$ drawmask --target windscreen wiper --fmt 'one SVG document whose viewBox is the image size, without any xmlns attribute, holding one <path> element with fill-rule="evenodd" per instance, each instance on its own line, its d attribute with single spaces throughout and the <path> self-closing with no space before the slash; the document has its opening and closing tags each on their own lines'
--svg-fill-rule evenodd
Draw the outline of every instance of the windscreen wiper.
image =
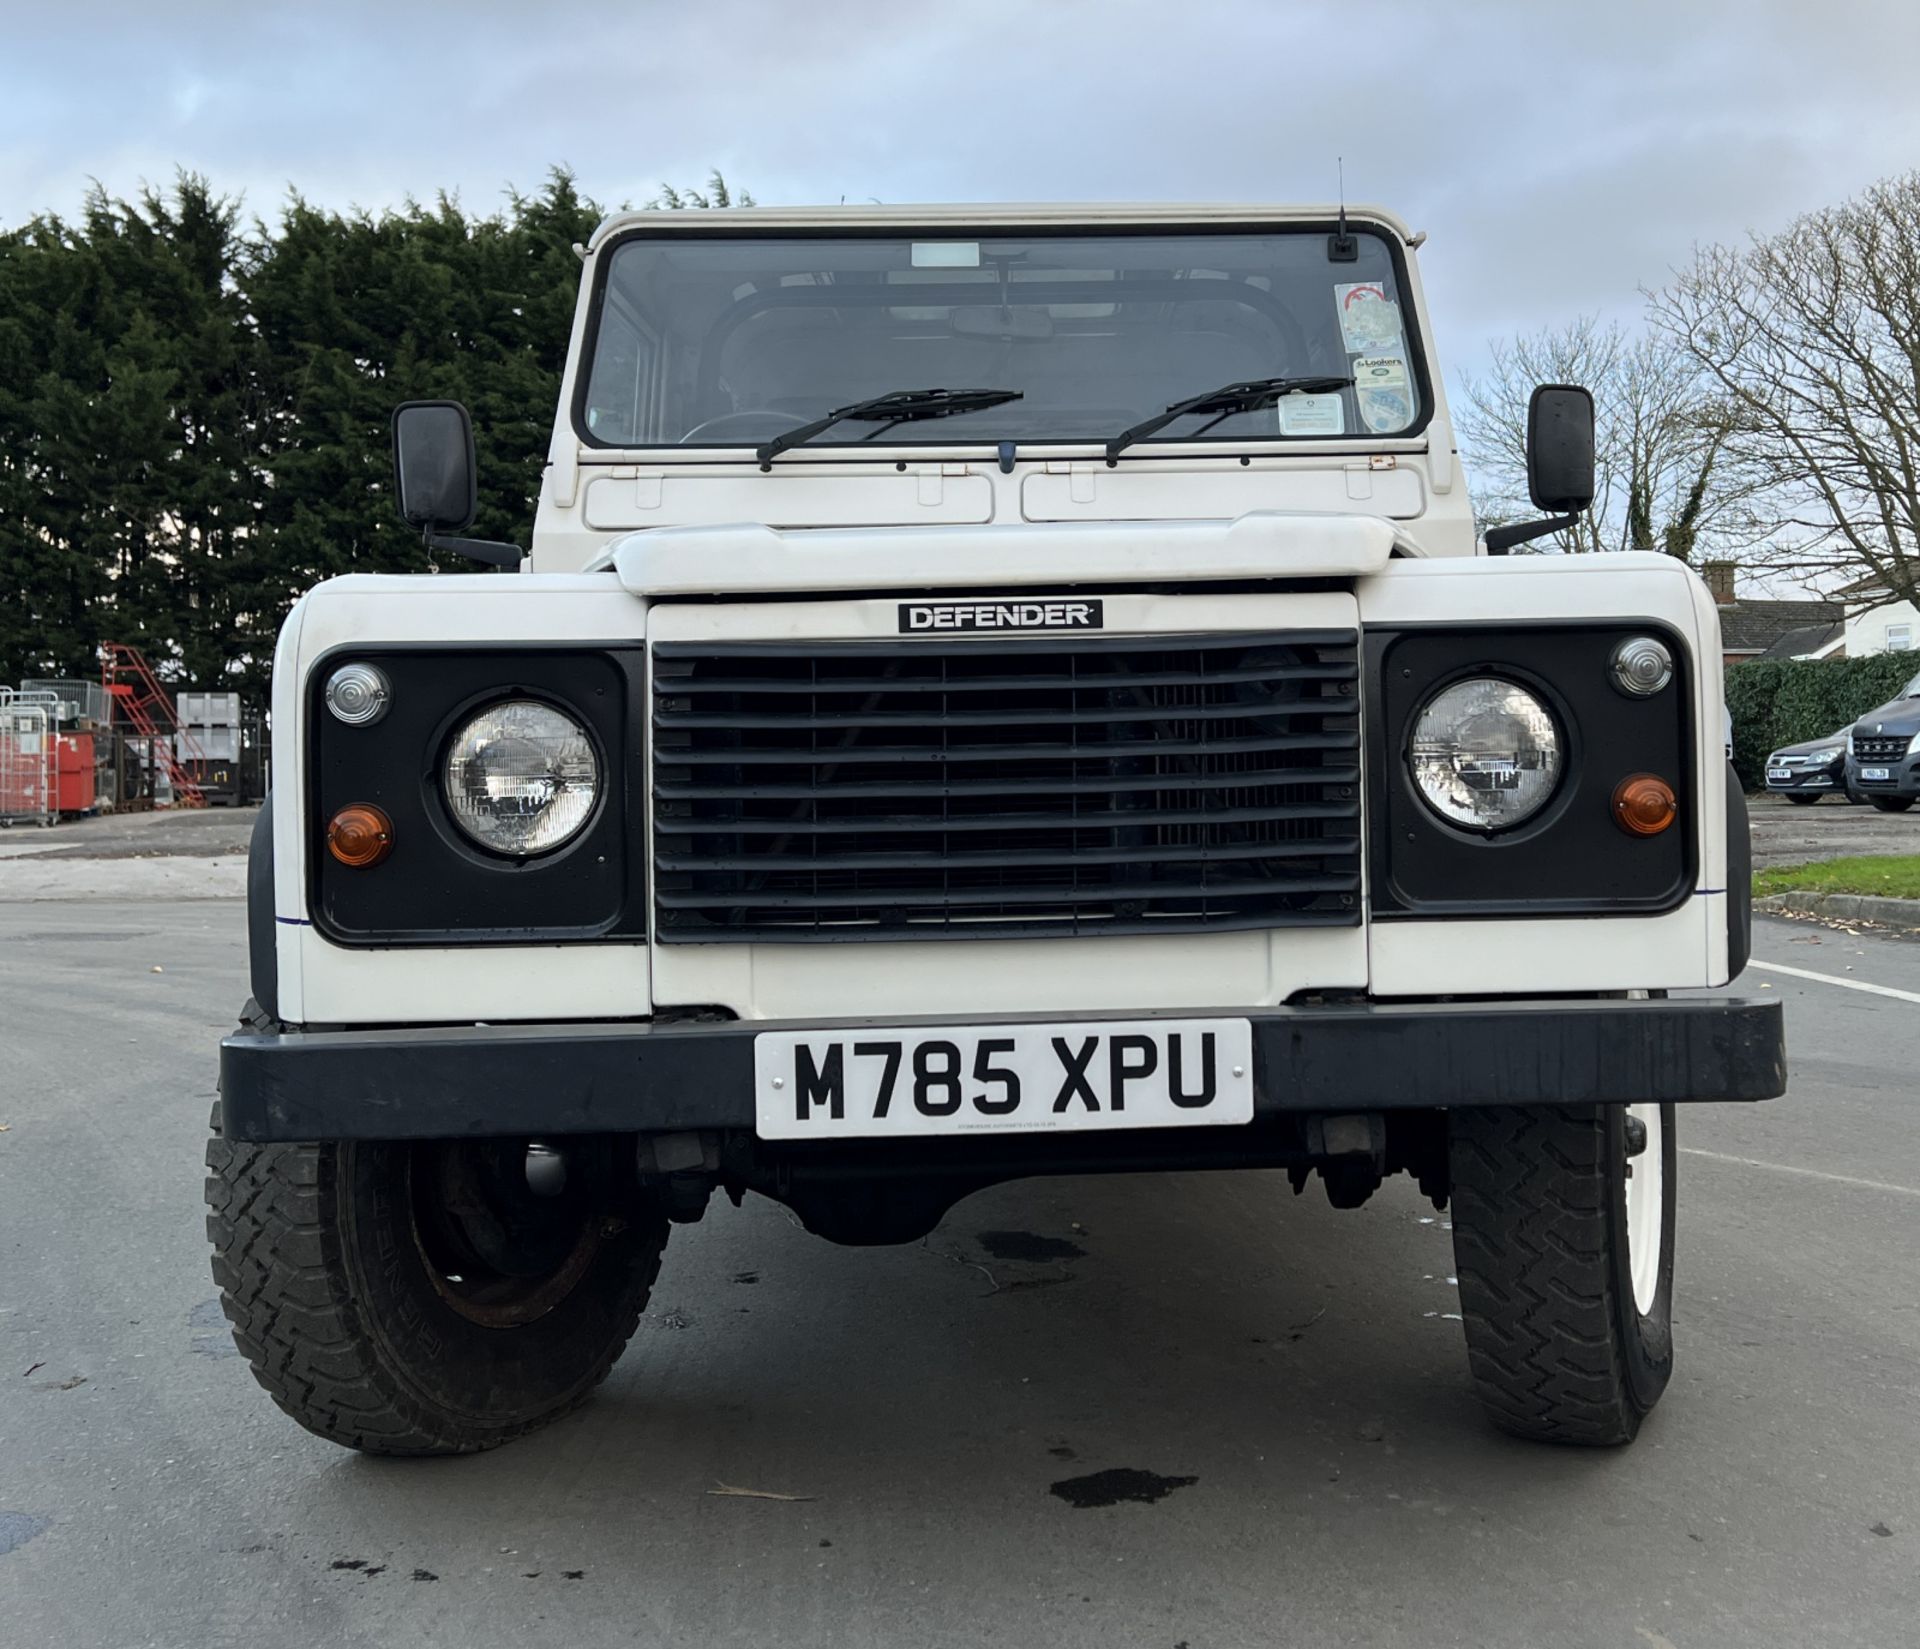
<svg viewBox="0 0 1920 1649">
<path fill-rule="evenodd" d="M 1155 433 L 1185 415 L 1210 413 L 1219 414 L 1196 435 L 1228 416 L 1276 404 L 1282 397 L 1294 393 L 1327 393 L 1352 386 L 1352 377 L 1322 376 L 1275 377 L 1232 383 L 1168 406 L 1164 411 L 1122 431 L 1106 443 L 1105 456 L 1111 465 L 1126 447 Z"/>
<path fill-rule="evenodd" d="M 1024 392 L 996 389 L 930 389 L 893 392 L 842 407 L 778 436 L 755 449 L 763 470 L 782 452 L 805 443 L 843 421 L 872 422 L 888 426 L 907 421 L 937 418 L 986 409 L 1023 398 Z M 877 429 L 866 440 L 885 432 Z"/>
</svg>

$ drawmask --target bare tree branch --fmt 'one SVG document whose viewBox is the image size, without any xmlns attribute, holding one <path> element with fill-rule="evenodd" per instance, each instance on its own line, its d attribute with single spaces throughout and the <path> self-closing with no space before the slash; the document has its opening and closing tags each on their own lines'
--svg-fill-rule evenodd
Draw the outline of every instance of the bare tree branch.
<svg viewBox="0 0 1920 1649">
<path fill-rule="evenodd" d="M 1584 317 L 1494 346 L 1492 371 L 1484 378 L 1467 380 L 1460 432 L 1482 489 L 1473 495 L 1477 515 L 1491 523 L 1531 514 L 1525 479 L 1525 426 L 1529 397 L 1536 383 L 1580 383 L 1594 392 L 1596 420 L 1596 489 L 1594 507 L 1572 527 L 1541 543 L 1566 554 L 1628 549 L 1660 551 L 1688 561 L 1710 554 L 1734 553 L 1756 542 L 1765 529 L 1752 507 L 1767 479 L 1730 450 L 1729 437 L 1740 412 L 1687 352 L 1664 337 L 1631 337 L 1619 326 Z"/>
<path fill-rule="evenodd" d="M 1920 590 L 1920 171 L 1881 182 L 1851 201 L 1804 217 L 1776 235 L 1755 238 L 1744 248 L 1704 247 L 1668 289 L 1649 295 L 1650 318 L 1663 339 L 1685 353 L 1735 410 L 1726 441 L 1737 461 L 1772 479 L 1773 531 L 1767 563 L 1871 579 L 1893 599 L 1912 600 Z"/>
</svg>

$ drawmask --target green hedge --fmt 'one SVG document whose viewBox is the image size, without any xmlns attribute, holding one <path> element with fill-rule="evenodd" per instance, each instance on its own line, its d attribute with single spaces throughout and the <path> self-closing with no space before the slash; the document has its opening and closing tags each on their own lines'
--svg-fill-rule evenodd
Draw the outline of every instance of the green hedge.
<svg viewBox="0 0 1920 1649">
<path fill-rule="evenodd" d="M 1824 735 L 1897 696 L 1920 667 L 1920 655 L 1904 652 L 1837 660 L 1749 661 L 1727 667 L 1724 687 L 1733 725 L 1735 769 L 1750 791 L 1763 787 L 1765 758 L 1773 749 Z"/>
</svg>

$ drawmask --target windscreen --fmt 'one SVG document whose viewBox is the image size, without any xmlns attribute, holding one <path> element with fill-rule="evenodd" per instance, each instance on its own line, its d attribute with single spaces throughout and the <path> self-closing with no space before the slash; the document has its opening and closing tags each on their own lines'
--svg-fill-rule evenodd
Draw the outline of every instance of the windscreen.
<svg viewBox="0 0 1920 1649">
<path fill-rule="evenodd" d="M 992 238 L 632 235 L 604 258 L 589 364 L 578 414 L 583 436 L 600 446 L 739 446 L 769 440 L 839 408 L 878 396 L 938 388 L 1018 391 L 1019 399 L 930 421 L 848 421 L 814 438 L 813 445 L 1103 441 L 1174 404 L 1238 382 L 1273 377 L 1340 377 L 1353 385 L 1243 410 L 1197 410 L 1154 432 L 1153 441 L 1323 440 L 1401 435 L 1422 426 L 1426 415 L 1414 337 L 1385 238 L 1358 230 L 1352 259 L 1335 260 L 1326 228 L 1261 233 L 1006 235 Z"/>
</svg>

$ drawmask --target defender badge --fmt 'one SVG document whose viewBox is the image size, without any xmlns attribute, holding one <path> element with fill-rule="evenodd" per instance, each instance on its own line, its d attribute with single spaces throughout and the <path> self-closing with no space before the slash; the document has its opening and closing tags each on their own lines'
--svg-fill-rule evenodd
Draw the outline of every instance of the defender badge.
<svg viewBox="0 0 1920 1649">
<path fill-rule="evenodd" d="M 1022 600 L 940 601 L 899 603 L 898 609 L 900 633 L 919 633 L 939 630 L 979 631 L 1021 629 L 1103 629 L 1103 602 L 1099 599 L 1048 599 Z"/>
</svg>

